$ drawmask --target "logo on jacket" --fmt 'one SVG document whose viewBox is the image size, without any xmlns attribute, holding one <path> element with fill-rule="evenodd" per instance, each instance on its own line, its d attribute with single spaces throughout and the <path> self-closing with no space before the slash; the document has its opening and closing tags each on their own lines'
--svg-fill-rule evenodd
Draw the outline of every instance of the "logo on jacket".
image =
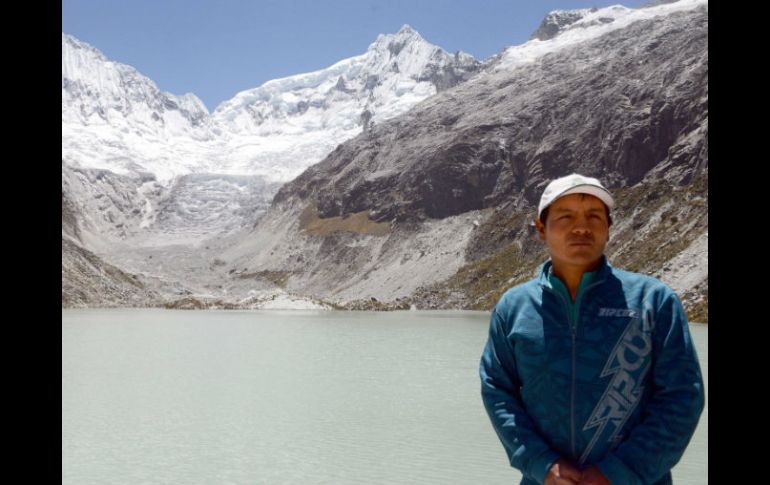
<svg viewBox="0 0 770 485">
<path fill-rule="evenodd" d="M 636 318 L 638 315 L 638 311 L 632 309 L 618 308 L 600 308 L 598 316 L 603 317 L 627 317 Z"/>
<path fill-rule="evenodd" d="M 603 438 L 614 445 L 619 444 L 618 435 L 639 402 L 644 389 L 643 383 L 650 366 L 649 356 L 652 346 L 650 334 L 644 330 L 651 328 L 647 318 L 652 312 L 645 312 L 645 322 L 636 317 L 629 323 L 612 352 L 600 376 L 601 378 L 612 376 L 610 383 L 584 427 L 583 432 L 597 427 L 593 437 L 579 460 L 582 466 L 599 439 Z M 634 310 L 623 310 L 629 312 Z"/>
</svg>

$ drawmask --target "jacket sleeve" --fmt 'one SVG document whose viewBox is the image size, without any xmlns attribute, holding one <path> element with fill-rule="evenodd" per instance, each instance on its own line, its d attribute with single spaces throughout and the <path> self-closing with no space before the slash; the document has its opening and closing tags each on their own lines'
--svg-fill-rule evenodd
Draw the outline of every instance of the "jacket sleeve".
<svg viewBox="0 0 770 485">
<path fill-rule="evenodd" d="M 641 422 L 633 428 L 626 439 L 603 459 L 596 464 L 612 484 L 633 485 L 653 484 L 669 472 L 682 456 L 695 430 L 705 403 L 704 387 L 699 362 L 680 300 L 672 290 L 668 290 L 662 303 L 651 317 L 654 325 L 651 379 L 648 385 L 652 386 L 652 396 L 642 412 L 644 416 Z"/>
<path fill-rule="evenodd" d="M 502 443 L 508 456 L 511 465 L 519 470 L 526 476 L 542 484 L 547 473 L 553 463 L 559 458 L 559 454 L 552 450 L 538 433 L 521 402 L 519 391 L 520 382 L 517 376 L 515 359 L 511 345 L 504 330 L 503 320 L 495 307 L 492 313 L 489 328 L 489 336 L 483 352 L 480 364 L 481 393 L 485 408 L 491 420 L 493 427 Z"/>
</svg>

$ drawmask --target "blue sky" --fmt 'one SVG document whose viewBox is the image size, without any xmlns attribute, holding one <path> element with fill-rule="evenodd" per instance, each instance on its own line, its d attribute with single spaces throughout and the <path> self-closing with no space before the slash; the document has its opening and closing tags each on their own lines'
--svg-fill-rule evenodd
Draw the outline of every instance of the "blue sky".
<svg viewBox="0 0 770 485">
<path fill-rule="evenodd" d="M 342 59 L 364 53 L 379 33 L 396 33 L 403 24 L 409 24 L 428 41 L 450 52 L 462 50 L 482 61 L 508 47 L 526 42 L 548 12 L 553 10 L 598 7 L 620 4 L 636 8 L 648 1 L 546 0 L 515 1 L 510 0 L 124 0 L 62 0 L 62 31 L 94 46 L 112 60 L 131 65 L 150 78 L 163 90 L 179 95 L 192 91 L 213 111 L 218 104 L 240 91 L 256 87 L 269 80 L 324 68 Z"/>
</svg>

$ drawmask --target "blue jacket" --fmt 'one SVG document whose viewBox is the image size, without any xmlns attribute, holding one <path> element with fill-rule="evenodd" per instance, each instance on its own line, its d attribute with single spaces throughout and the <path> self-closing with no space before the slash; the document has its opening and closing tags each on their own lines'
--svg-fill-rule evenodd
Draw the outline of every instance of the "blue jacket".
<svg viewBox="0 0 770 485">
<path fill-rule="evenodd" d="M 524 474 L 520 485 L 542 484 L 549 468 L 561 456 L 580 468 L 595 464 L 614 485 L 659 485 L 672 483 L 670 469 L 679 461 L 697 425 L 705 401 L 703 381 L 696 352 L 680 300 L 670 288 L 655 278 L 614 268 L 603 258 L 591 281 L 576 297 L 574 319 L 568 310 L 568 300 L 550 283 L 551 261 L 544 264 L 538 278 L 512 288 L 503 295 L 492 312 L 488 339 L 480 363 L 481 392 L 484 405 L 512 465 Z"/>
</svg>

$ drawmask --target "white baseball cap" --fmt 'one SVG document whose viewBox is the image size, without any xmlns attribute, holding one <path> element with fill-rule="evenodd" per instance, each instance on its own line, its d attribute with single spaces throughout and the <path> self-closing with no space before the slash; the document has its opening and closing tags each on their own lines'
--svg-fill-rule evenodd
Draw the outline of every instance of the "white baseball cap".
<svg viewBox="0 0 770 485">
<path fill-rule="evenodd" d="M 598 198 L 611 210 L 614 206 L 614 201 L 609 191 L 602 185 L 598 179 L 584 176 L 575 173 L 556 179 L 550 182 L 545 189 L 541 197 L 538 209 L 538 219 L 544 210 L 559 198 L 571 194 L 581 193 L 592 195 Z"/>
</svg>

